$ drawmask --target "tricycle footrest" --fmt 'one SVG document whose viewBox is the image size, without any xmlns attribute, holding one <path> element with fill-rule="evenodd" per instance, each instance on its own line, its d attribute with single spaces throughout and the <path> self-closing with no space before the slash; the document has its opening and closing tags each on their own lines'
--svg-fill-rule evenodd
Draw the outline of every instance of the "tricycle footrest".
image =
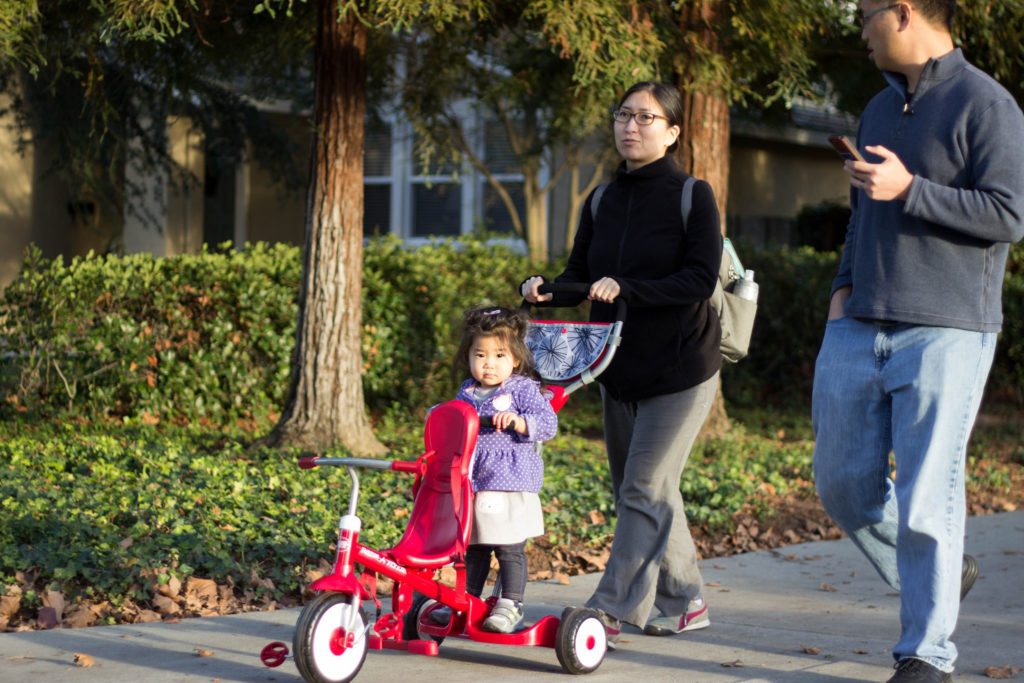
<svg viewBox="0 0 1024 683">
<path fill-rule="evenodd" d="M 437 642 L 430 640 L 416 640 L 402 641 L 391 639 L 382 638 L 377 635 L 369 635 L 367 638 L 367 645 L 368 649 L 377 650 L 403 650 L 415 654 L 434 656 L 438 655 L 439 651 Z"/>
</svg>

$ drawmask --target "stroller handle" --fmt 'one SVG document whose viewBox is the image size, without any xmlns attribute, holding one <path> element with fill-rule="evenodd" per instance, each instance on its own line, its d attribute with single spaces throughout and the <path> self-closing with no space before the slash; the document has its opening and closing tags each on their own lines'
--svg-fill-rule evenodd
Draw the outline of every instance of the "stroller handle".
<svg viewBox="0 0 1024 683">
<path fill-rule="evenodd" d="M 582 294 L 585 295 L 589 294 L 591 285 L 587 283 L 573 282 L 546 282 L 538 286 L 538 293 L 543 294 L 552 293 Z M 626 316 L 626 303 L 621 297 L 617 297 L 614 302 L 616 306 L 615 313 L 615 321 L 620 322 L 624 321 Z"/>
</svg>

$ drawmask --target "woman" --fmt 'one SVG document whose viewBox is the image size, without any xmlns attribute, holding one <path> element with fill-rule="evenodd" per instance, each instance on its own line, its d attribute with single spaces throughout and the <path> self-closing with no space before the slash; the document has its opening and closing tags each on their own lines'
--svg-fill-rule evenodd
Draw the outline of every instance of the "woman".
<svg viewBox="0 0 1024 683">
<path fill-rule="evenodd" d="M 682 120 L 682 102 L 675 87 L 646 81 L 629 88 L 613 113 L 615 144 L 624 160 L 594 209 L 593 192 L 587 200 L 566 269 L 555 281 L 590 283 L 591 321 L 612 321 L 617 296 L 628 304 L 622 344 L 612 364 L 601 376 L 605 437 L 617 513 L 616 531 L 607 568 L 587 606 L 601 610 L 611 644 L 616 641 L 623 620 L 651 635 L 665 635 L 707 627 L 709 622 L 695 548 L 687 526 L 679 484 L 685 462 L 714 397 L 721 363 L 719 321 L 710 306 L 722 252 L 718 210 L 710 185 L 700 180 L 693 187 L 692 209 L 684 227 L 680 206 L 682 185 L 687 177 L 668 155 L 676 149 Z M 564 306 L 579 303 L 570 296 L 537 293 L 545 278 L 534 275 L 521 285 L 526 301 Z M 655 606 L 661 614 L 651 618 Z"/>
</svg>

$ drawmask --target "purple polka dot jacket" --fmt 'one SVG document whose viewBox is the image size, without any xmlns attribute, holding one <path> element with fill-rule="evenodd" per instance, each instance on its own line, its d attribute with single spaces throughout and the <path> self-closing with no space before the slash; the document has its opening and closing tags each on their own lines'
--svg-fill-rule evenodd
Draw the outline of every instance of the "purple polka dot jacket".
<svg viewBox="0 0 1024 683">
<path fill-rule="evenodd" d="M 543 482 L 543 461 L 534 443 L 551 439 L 557 431 L 557 418 L 548 400 L 542 395 L 539 382 L 522 375 L 513 374 L 495 392 L 484 398 L 477 398 L 477 382 L 470 378 L 463 383 L 456 398 L 472 405 L 483 418 L 502 412 L 513 412 L 526 420 L 528 434 L 522 435 L 513 431 L 499 431 L 492 428 L 481 428 L 474 457 L 472 483 L 475 491 L 524 491 L 539 493 Z"/>
</svg>

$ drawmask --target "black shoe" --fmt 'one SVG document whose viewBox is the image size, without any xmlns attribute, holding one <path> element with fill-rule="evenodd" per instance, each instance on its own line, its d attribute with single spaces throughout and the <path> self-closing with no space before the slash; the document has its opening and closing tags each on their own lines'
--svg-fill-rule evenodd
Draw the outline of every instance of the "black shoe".
<svg viewBox="0 0 1024 683">
<path fill-rule="evenodd" d="M 979 572 L 979 568 L 975 558 L 969 555 L 965 554 L 963 558 L 960 599 L 962 601 L 974 584 Z"/>
<path fill-rule="evenodd" d="M 895 666 L 896 673 L 889 679 L 887 683 L 953 683 L 951 674 L 944 672 L 920 659 L 912 658 L 903 658 Z"/>
</svg>

